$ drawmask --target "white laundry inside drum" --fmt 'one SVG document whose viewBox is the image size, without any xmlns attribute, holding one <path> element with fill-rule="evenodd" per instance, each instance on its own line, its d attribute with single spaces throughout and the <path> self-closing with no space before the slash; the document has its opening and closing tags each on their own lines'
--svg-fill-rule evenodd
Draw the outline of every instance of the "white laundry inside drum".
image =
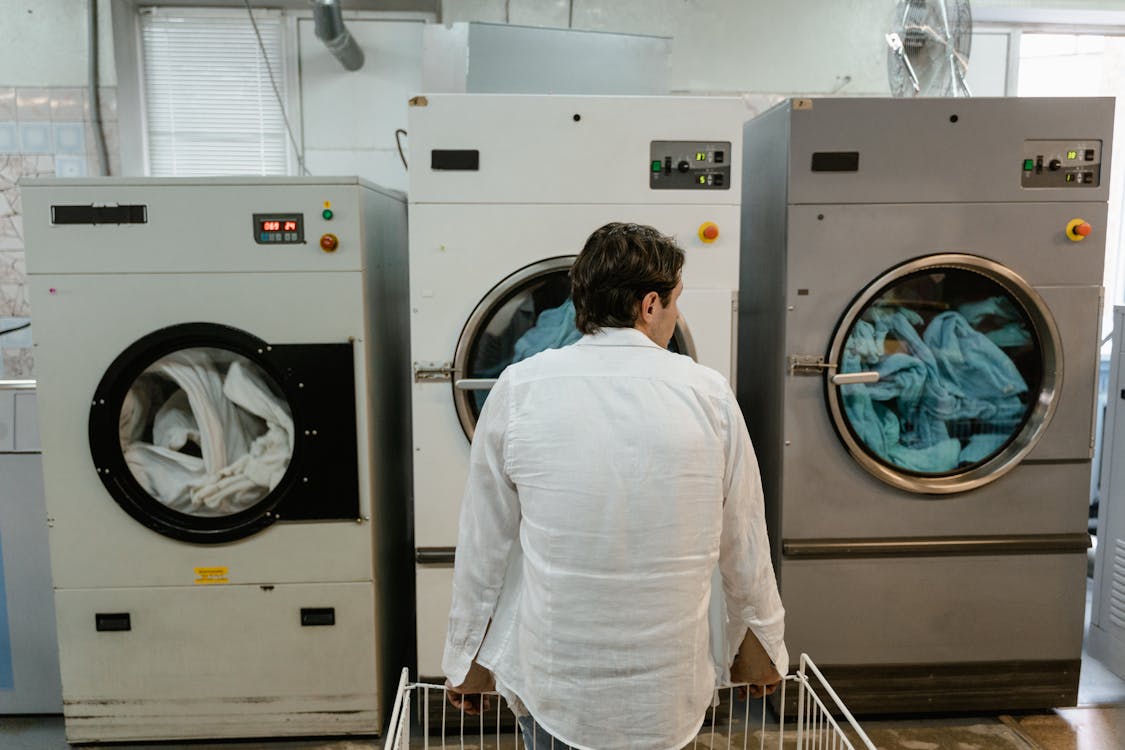
<svg viewBox="0 0 1125 750">
<path fill-rule="evenodd" d="M 219 348 L 191 348 L 170 353 L 152 364 L 135 381 L 125 397 L 119 419 L 120 444 L 129 469 L 145 491 L 168 508 L 193 516 L 210 517 L 228 516 L 246 510 L 265 498 L 284 477 L 293 454 L 294 428 L 290 409 L 280 390 L 262 368 L 244 356 Z"/>
</svg>

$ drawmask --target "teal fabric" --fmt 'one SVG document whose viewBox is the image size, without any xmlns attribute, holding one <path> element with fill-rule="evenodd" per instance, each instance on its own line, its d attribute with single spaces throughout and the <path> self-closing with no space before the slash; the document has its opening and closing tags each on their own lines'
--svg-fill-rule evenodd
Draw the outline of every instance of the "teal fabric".
<svg viewBox="0 0 1125 750">
<path fill-rule="evenodd" d="M 878 383 L 842 385 L 841 395 L 847 417 L 860 440 L 880 458 L 900 468 L 921 473 L 943 473 L 955 470 L 958 466 L 980 462 L 1005 443 L 1019 425 L 1026 406 L 1021 398 L 1029 388 L 1011 359 L 991 338 L 974 329 L 963 313 L 951 310 L 938 314 L 918 333 L 925 321 L 917 312 L 906 308 L 874 306 L 856 324 L 845 345 L 839 372 L 877 371 L 880 375 Z M 980 319 L 1001 306 L 995 301 L 968 311 Z M 888 336 L 894 338 L 888 354 Z"/>
<path fill-rule="evenodd" d="M 583 336 L 576 327 L 576 312 L 572 301 L 568 299 L 558 307 L 545 310 L 539 314 L 534 326 L 527 330 L 517 341 L 514 348 L 514 354 L 511 364 L 524 360 L 542 351 L 564 347 L 579 340 Z"/>
<path fill-rule="evenodd" d="M 979 330 L 983 327 L 987 329 L 984 333 L 992 342 L 1003 348 L 1013 348 L 1030 346 L 1034 342 L 1031 333 L 1024 324 L 1020 310 L 1010 298 L 1002 296 L 997 296 L 962 305 L 957 309 L 973 327 Z"/>
</svg>

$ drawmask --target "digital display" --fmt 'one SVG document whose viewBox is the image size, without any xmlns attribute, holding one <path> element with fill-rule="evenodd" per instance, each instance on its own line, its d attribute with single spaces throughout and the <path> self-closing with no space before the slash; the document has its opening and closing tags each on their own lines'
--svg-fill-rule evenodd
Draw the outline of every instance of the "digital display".
<svg viewBox="0 0 1125 750">
<path fill-rule="evenodd" d="M 261 224 L 262 232 L 296 232 L 299 225 L 295 219 L 287 219 L 284 223 L 277 219 L 267 219 Z"/>
<path fill-rule="evenodd" d="M 304 244 L 303 214 L 254 214 L 254 240 L 259 244 Z"/>
<path fill-rule="evenodd" d="M 260 231 L 265 232 L 294 232 L 299 231 L 299 223 L 296 219 L 284 220 L 271 220 L 264 220 L 260 222 Z"/>
</svg>

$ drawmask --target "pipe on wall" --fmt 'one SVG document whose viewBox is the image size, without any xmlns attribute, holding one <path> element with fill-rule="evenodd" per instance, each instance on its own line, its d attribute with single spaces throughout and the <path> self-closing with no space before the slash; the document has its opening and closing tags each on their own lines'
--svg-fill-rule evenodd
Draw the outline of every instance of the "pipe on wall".
<svg viewBox="0 0 1125 750">
<path fill-rule="evenodd" d="M 313 0 L 313 9 L 316 35 L 347 70 L 352 71 L 360 69 L 364 63 L 364 53 L 345 26 L 338 0 Z"/>
</svg>

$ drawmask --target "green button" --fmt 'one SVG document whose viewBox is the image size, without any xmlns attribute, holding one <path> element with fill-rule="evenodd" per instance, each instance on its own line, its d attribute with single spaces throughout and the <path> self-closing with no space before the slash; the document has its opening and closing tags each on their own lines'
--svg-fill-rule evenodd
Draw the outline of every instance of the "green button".
<svg viewBox="0 0 1125 750">
<path fill-rule="evenodd" d="M 1026 171 L 1031 171 L 1034 167 L 1034 160 L 1030 159 L 1025 159 L 1023 163 L 1023 169 Z"/>
<path fill-rule="evenodd" d="M 332 210 L 328 209 L 323 209 L 322 216 L 325 220 L 329 220 L 333 218 L 333 214 Z"/>
<path fill-rule="evenodd" d="M 651 164 L 651 170 L 654 172 L 661 172 L 663 168 L 662 161 L 658 160 L 653 160 Z"/>
</svg>

